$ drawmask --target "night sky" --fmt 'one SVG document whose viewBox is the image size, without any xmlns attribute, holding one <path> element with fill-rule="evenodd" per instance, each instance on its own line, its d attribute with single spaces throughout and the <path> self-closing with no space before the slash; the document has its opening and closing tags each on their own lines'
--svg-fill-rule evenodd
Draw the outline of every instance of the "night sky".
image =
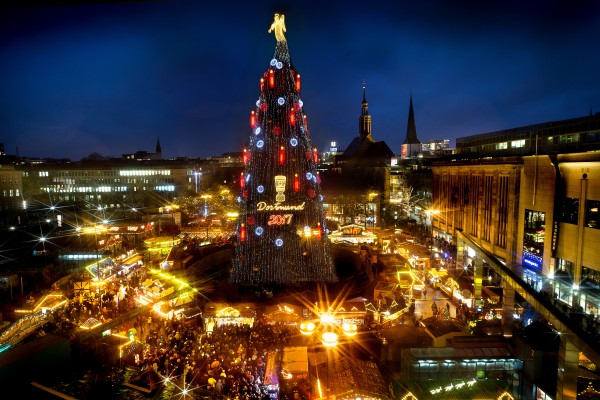
<svg viewBox="0 0 600 400">
<path fill-rule="evenodd" d="M 153 151 L 158 137 L 165 157 L 205 157 L 242 149 L 249 136 L 248 116 L 259 96 L 259 81 L 275 51 L 275 35 L 267 33 L 276 10 L 285 13 L 288 43 L 293 64 L 302 77 L 302 97 L 314 143 L 323 151 L 332 139 L 344 148 L 358 132 L 363 79 L 366 85 L 374 139 L 383 140 L 398 154 L 405 136 L 409 101 L 412 94 L 418 135 L 421 140 L 454 138 L 530 124 L 577 117 L 600 111 L 600 1 L 431 1 L 225 1 L 176 0 L 40 7 L 38 2 L 22 8 L 3 6 L 0 10 L 0 139 L 7 153 L 23 156 L 80 159 L 94 152 L 111 157 L 140 150 Z"/>
</svg>

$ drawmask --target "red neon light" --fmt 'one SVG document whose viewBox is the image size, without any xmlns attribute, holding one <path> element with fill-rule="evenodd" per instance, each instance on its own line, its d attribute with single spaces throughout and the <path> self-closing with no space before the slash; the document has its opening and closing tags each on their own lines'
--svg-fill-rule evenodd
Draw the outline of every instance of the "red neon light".
<svg viewBox="0 0 600 400">
<path fill-rule="evenodd" d="M 295 124 L 295 112 L 293 108 L 292 108 L 290 112 L 290 123 L 293 127 Z"/>
<path fill-rule="evenodd" d="M 260 81 L 260 92 L 262 93 L 264 90 L 264 78 L 261 78 Z"/>
<path fill-rule="evenodd" d="M 297 192 L 298 192 L 300 187 L 299 183 L 299 179 L 297 174 L 295 174 L 294 179 L 294 191 Z"/>
<path fill-rule="evenodd" d="M 269 71 L 269 86 L 270 88 L 274 88 L 275 84 L 274 72 L 271 68 Z"/>
<path fill-rule="evenodd" d="M 279 164 L 282 165 L 284 164 L 285 158 L 284 148 L 285 147 L 281 146 L 279 154 Z"/>
<path fill-rule="evenodd" d="M 240 175 L 240 188 L 242 189 L 244 188 L 245 182 L 244 174 L 243 171 Z"/>
<path fill-rule="evenodd" d="M 244 165 L 246 165 L 248 161 L 248 155 L 247 150 L 245 147 L 243 150 L 243 159 Z"/>
<path fill-rule="evenodd" d="M 243 242 L 245 242 L 246 238 L 246 230 L 243 223 L 242 225 L 241 223 L 240 232 L 240 240 Z"/>
<path fill-rule="evenodd" d="M 250 127 L 254 129 L 256 125 L 256 116 L 254 111 L 251 112 L 250 121 Z"/>
<path fill-rule="evenodd" d="M 301 89 L 300 77 L 300 74 L 297 74 L 296 79 L 296 89 L 299 93 Z"/>
<path fill-rule="evenodd" d="M 318 152 L 316 148 L 313 148 L 314 161 L 316 163 L 314 164 L 318 164 Z"/>
</svg>

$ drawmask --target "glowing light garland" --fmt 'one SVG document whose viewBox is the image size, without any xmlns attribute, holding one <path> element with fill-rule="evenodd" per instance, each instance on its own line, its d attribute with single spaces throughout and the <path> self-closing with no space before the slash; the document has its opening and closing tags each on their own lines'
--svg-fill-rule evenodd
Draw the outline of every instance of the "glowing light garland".
<svg viewBox="0 0 600 400">
<path fill-rule="evenodd" d="M 238 236 L 230 278 L 231 282 L 251 285 L 260 284 L 300 284 L 304 282 L 331 282 L 336 280 L 326 232 L 322 228 L 325 223 L 321 191 L 316 170 L 318 155 L 308 136 L 307 121 L 300 95 L 300 74 L 292 70 L 287 42 L 278 39 L 275 50 L 275 54 L 260 81 L 260 95 L 250 121 L 250 144 L 246 146 L 245 169 L 240 180 Z M 250 176 L 251 180 L 241 178 Z"/>
</svg>

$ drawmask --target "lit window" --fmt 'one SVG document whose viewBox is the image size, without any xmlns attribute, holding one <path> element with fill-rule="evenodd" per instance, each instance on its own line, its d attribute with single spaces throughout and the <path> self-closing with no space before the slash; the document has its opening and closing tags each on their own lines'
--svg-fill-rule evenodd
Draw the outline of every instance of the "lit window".
<svg viewBox="0 0 600 400">
<path fill-rule="evenodd" d="M 497 143 L 496 145 L 496 149 L 500 150 L 505 149 L 509 148 L 508 147 L 508 143 L 507 142 L 503 142 L 501 143 Z"/>
<path fill-rule="evenodd" d="M 516 140 L 511 142 L 511 148 L 521 148 L 525 146 L 525 139 L 520 139 L 522 140 Z"/>
</svg>

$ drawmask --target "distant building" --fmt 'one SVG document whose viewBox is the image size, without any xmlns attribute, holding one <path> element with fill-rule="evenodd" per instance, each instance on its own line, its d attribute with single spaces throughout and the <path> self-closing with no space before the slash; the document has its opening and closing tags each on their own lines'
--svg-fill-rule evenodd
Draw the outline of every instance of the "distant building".
<svg viewBox="0 0 600 400">
<path fill-rule="evenodd" d="M 421 143 L 417 137 L 416 125 L 414 115 L 412 96 L 410 98 L 409 112 L 408 117 L 406 136 L 404 141 L 401 147 L 401 154 L 400 154 L 402 158 L 409 158 L 418 157 L 422 150 L 422 146 Z"/>
<path fill-rule="evenodd" d="M 339 147 L 337 141 L 331 141 L 327 150 L 320 155 L 320 165 L 332 165 L 337 157 L 341 156 L 343 154 L 343 150 Z"/>
<path fill-rule="evenodd" d="M 375 141 L 372 135 L 371 126 L 371 116 L 368 111 L 368 103 L 366 99 L 366 88 L 363 86 L 363 97 L 361 109 L 361 114 L 359 117 L 359 135 L 353 139 L 341 156 L 336 157 L 336 166 L 342 165 L 346 167 L 389 167 L 394 154 L 384 141 Z"/>
<path fill-rule="evenodd" d="M 224 156 L 213 159 L 144 160 L 126 159 L 89 159 L 81 162 L 55 161 L 22 162 L 16 165 L 0 168 L 0 224 L 15 225 L 26 223 L 25 218 L 34 216 L 35 211 L 46 210 L 55 205 L 59 207 L 69 206 L 88 211 L 95 215 L 111 215 L 113 219 L 134 217 L 137 212 L 153 213 L 179 197 L 196 195 L 206 188 L 215 185 L 234 185 L 242 169 L 241 157 Z"/>
<path fill-rule="evenodd" d="M 22 173 L 14 168 L 11 164 L 7 166 L 0 166 L 0 218 L 7 224 L 18 224 L 19 220 L 18 215 L 13 214 L 13 211 L 23 208 L 23 196 Z"/>
<path fill-rule="evenodd" d="M 188 166 L 181 163 L 158 161 L 105 160 L 101 161 L 31 164 L 20 165 L 16 167 L 22 173 L 24 196 L 29 201 L 36 201 L 46 204 L 84 204 L 94 208 L 100 206 L 107 207 L 146 207 L 154 203 L 148 193 L 159 194 L 159 199 L 164 203 L 185 192 L 188 187 Z"/>
<path fill-rule="evenodd" d="M 363 97 L 359 119 L 359 134 L 351 142 L 343 153 L 335 155 L 333 164 L 321 169 L 322 188 L 325 198 L 325 207 L 328 219 L 343 225 L 350 223 L 356 223 L 366 226 L 379 226 L 381 222 L 381 216 L 389 201 L 390 164 L 394 154 L 384 141 L 374 141 L 371 130 L 371 117 L 369 113 L 365 87 L 363 87 Z"/>
<path fill-rule="evenodd" d="M 143 161 L 144 160 L 158 160 L 162 159 L 162 149 L 160 144 L 160 140 L 157 138 L 156 148 L 154 154 L 146 151 L 138 151 L 134 153 L 124 154 L 122 155 L 122 159 Z"/>
<path fill-rule="evenodd" d="M 457 139 L 458 154 L 433 163 L 433 235 L 454 243 L 457 248 L 457 265 L 473 273 L 473 298 L 481 303 L 484 277 L 494 280 L 497 273 L 503 276 L 503 335 L 512 336 L 511 309 L 517 290 L 533 307 L 550 310 L 543 316 L 555 326 L 562 323 L 575 325 L 579 330 L 570 328 L 575 335 L 559 335 L 558 372 L 579 363 L 578 354 L 584 351 L 580 344 L 598 343 L 591 337 L 597 333 L 593 322 L 600 318 L 600 177 L 600 141 L 599 130 L 600 114 L 592 116 L 532 125 Z M 577 369 L 570 374 L 556 374 L 556 398 L 577 391 Z M 585 349 L 586 357 L 598 359 L 598 349 Z"/>
<path fill-rule="evenodd" d="M 483 155 L 492 156 L 561 153 L 569 153 L 600 150 L 600 113 L 588 116 L 558 121 L 547 122 L 457 138 L 456 143 L 456 152 L 462 154 L 470 154 L 476 156 Z"/>
<path fill-rule="evenodd" d="M 424 157 L 435 155 L 440 155 L 450 151 L 450 143 L 449 139 L 443 139 L 439 140 L 430 140 L 422 143 L 422 152 Z"/>
</svg>

